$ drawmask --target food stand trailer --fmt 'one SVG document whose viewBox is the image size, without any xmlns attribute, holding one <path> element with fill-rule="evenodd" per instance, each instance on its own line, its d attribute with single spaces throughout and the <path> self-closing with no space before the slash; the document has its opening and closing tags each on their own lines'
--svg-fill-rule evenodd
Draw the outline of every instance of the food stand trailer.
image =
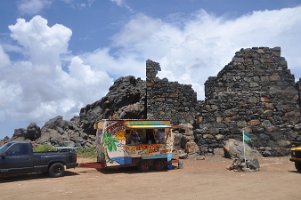
<svg viewBox="0 0 301 200">
<path fill-rule="evenodd" d="M 97 129 L 96 138 L 97 159 L 97 163 L 103 168 L 135 166 L 142 171 L 147 171 L 151 169 L 154 169 L 158 171 L 166 169 L 171 169 L 173 163 L 177 163 L 179 165 L 178 160 L 172 158 L 173 144 L 173 139 L 172 126 L 169 120 L 113 120 L 105 119 L 95 123 L 94 128 Z"/>
</svg>

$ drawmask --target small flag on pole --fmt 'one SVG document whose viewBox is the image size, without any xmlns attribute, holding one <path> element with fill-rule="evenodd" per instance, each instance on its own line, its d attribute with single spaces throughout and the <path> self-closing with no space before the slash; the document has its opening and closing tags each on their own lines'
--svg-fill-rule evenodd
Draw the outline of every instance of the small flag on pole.
<svg viewBox="0 0 301 200">
<path fill-rule="evenodd" d="M 247 143 L 251 142 L 251 140 L 250 136 L 248 132 L 243 131 L 243 141 L 247 142 Z"/>
<path fill-rule="evenodd" d="M 251 139 L 249 133 L 244 131 L 244 129 L 242 133 L 243 137 L 243 150 L 245 163 L 245 167 L 249 167 L 247 166 L 246 151 L 245 142 L 249 143 L 250 141 L 251 143 Z"/>
</svg>

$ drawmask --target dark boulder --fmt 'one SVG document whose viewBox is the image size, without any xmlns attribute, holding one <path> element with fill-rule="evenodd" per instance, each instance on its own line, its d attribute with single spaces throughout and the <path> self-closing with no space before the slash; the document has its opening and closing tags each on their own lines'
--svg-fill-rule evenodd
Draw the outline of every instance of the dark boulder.
<svg viewBox="0 0 301 200">
<path fill-rule="evenodd" d="M 13 138 L 24 137 L 24 136 L 26 133 L 26 129 L 24 128 L 19 128 L 14 130 Z"/>
<path fill-rule="evenodd" d="M 30 123 L 26 129 L 24 128 L 15 129 L 14 131 L 13 138 L 21 138 L 28 139 L 32 141 L 40 137 L 41 135 L 41 131 L 40 127 L 35 123 L 33 122 L 31 123 Z"/>
<path fill-rule="evenodd" d="M 146 97 L 146 88 L 145 81 L 141 80 L 140 78 L 136 78 L 132 76 L 128 76 L 117 79 L 112 86 L 111 86 L 107 95 L 100 100 L 81 108 L 79 118 L 74 118 L 70 121 L 74 121 L 77 125 L 77 126 L 82 128 L 84 132 L 90 135 L 95 135 L 96 131 L 93 126 L 95 122 L 101 119 L 146 119 L 146 109 L 145 105 Z"/>
<path fill-rule="evenodd" d="M 24 136 L 25 136 L 26 139 L 34 140 L 40 137 L 41 135 L 41 130 L 39 126 L 38 127 L 36 123 L 30 123 L 27 128 L 27 130 Z"/>
</svg>

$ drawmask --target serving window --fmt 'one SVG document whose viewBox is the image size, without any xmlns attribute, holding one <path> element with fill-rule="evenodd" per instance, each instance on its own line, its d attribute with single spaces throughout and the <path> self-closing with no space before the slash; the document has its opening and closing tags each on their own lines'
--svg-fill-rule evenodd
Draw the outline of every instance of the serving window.
<svg viewBox="0 0 301 200">
<path fill-rule="evenodd" d="M 164 144 L 166 141 L 166 133 L 165 129 L 127 129 L 126 132 L 126 144 L 129 145 L 148 144 Z"/>
</svg>

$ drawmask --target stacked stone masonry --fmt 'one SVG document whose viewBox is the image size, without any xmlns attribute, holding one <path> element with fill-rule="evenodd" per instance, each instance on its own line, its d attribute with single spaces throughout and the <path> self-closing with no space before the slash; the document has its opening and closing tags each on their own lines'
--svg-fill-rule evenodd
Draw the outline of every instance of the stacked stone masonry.
<svg viewBox="0 0 301 200">
<path fill-rule="evenodd" d="M 209 77 L 205 84 L 205 101 L 199 103 L 198 113 L 195 125 L 195 133 L 196 141 L 202 153 L 214 153 L 215 149 L 222 148 L 223 141 L 230 138 L 242 139 L 242 130 L 249 132 L 251 136 L 252 143 L 263 155 L 270 156 L 283 155 L 288 153 L 288 148 L 294 144 L 300 144 L 301 140 L 300 129 L 301 131 L 300 116 L 300 97 L 301 85 L 300 81 L 296 84 L 295 79 L 288 68 L 286 60 L 280 56 L 280 47 L 271 48 L 262 47 L 243 49 L 236 53 L 232 61 L 221 70 L 216 77 Z"/>
<path fill-rule="evenodd" d="M 184 85 L 177 82 L 170 82 L 165 78 L 160 80 L 157 76 L 157 72 L 161 70 L 159 63 L 149 60 L 147 60 L 146 65 L 146 76 L 147 110 L 147 119 L 166 119 L 171 120 L 174 125 L 178 125 L 178 128 L 174 129 L 175 139 L 174 146 L 176 150 L 184 149 L 187 156 L 195 156 L 199 152 L 199 148 L 195 141 L 193 127 L 192 125 L 194 122 L 196 114 L 197 100 L 197 96 L 193 89 L 191 85 Z"/>
<path fill-rule="evenodd" d="M 184 85 L 177 82 L 170 82 L 165 78 L 160 80 L 156 75 L 161 69 L 159 63 L 149 60 L 147 60 L 146 65 L 146 71 L 147 79 L 146 77 L 147 99 L 147 119 L 170 119 L 174 124 L 187 123 L 193 123 L 195 118 L 197 102 L 197 96 L 191 85 Z"/>
<path fill-rule="evenodd" d="M 242 49 L 236 53 L 231 62 L 222 69 L 216 77 L 209 77 L 205 84 L 205 101 L 201 101 L 197 102 L 195 93 L 190 85 L 182 85 L 176 82 L 170 82 L 166 79 L 158 79 L 157 74 L 161 69 L 159 63 L 148 60 L 146 64 L 147 78 L 146 82 L 147 88 L 147 115 L 148 119 L 171 119 L 174 124 L 189 123 L 193 122 L 194 136 L 184 143 L 190 142 L 193 138 L 199 147 L 198 151 L 203 154 L 220 152 L 224 141 L 231 138 L 242 140 L 242 130 L 250 133 L 253 145 L 265 156 L 275 156 L 287 154 L 290 146 L 301 144 L 301 115 L 300 110 L 301 80 L 295 84 L 295 79 L 288 68 L 285 58 L 281 57 L 281 50 L 278 46 L 274 48 L 260 47 L 254 48 Z M 185 141 L 185 132 L 183 136 Z"/>
</svg>

